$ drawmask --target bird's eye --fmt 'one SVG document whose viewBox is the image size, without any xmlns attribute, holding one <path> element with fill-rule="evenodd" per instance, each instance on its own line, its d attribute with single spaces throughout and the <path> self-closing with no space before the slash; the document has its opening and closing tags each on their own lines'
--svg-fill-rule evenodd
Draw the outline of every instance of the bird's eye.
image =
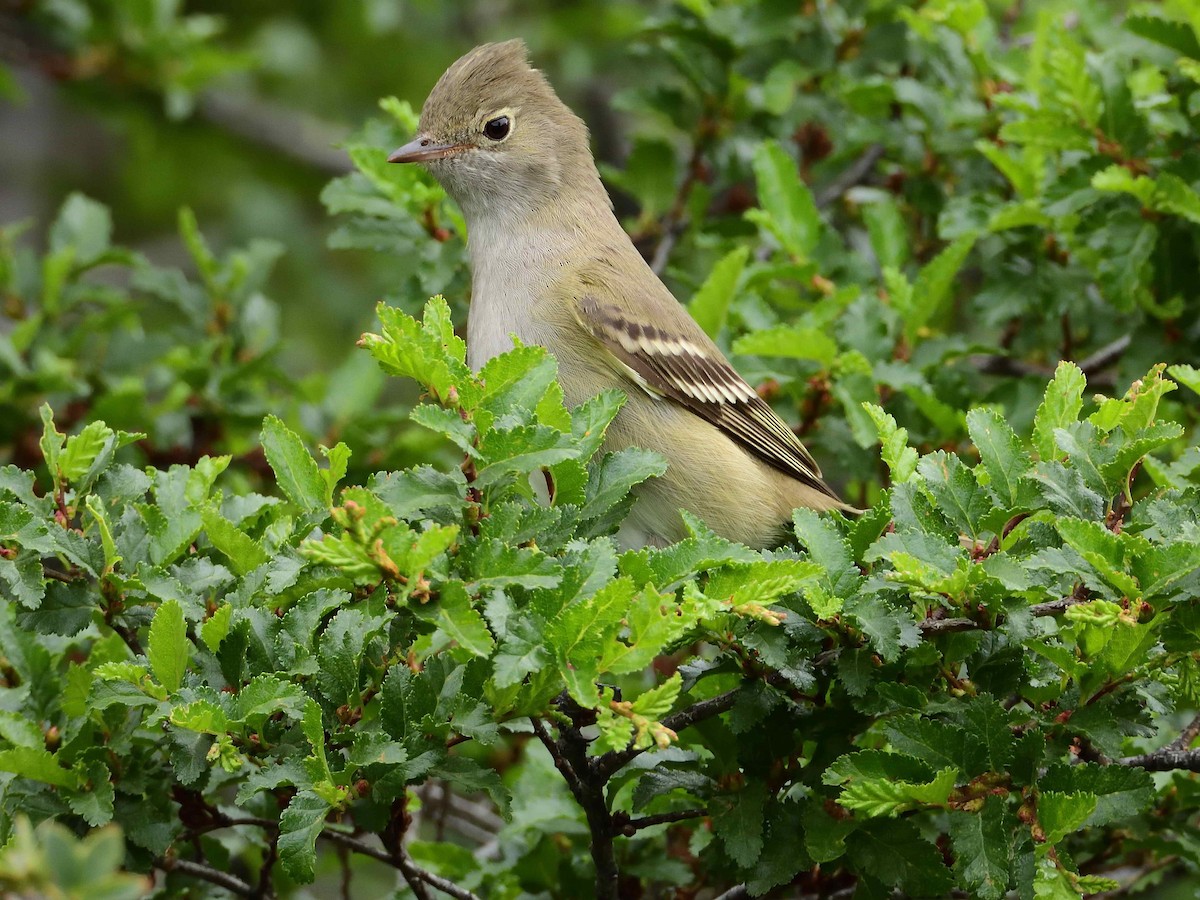
<svg viewBox="0 0 1200 900">
<path fill-rule="evenodd" d="M 511 127 L 510 118 L 505 115 L 501 115 L 488 120 L 483 127 L 483 132 L 486 137 L 493 141 L 502 141 L 509 135 Z"/>
</svg>

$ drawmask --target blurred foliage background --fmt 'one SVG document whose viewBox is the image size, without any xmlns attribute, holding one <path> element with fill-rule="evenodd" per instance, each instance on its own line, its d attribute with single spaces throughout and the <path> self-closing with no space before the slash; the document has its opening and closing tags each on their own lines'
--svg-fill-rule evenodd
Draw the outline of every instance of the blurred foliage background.
<svg viewBox="0 0 1200 900">
<path fill-rule="evenodd" d="M 613 109 L 612 97 L 632 84 L 662 76 L 651 55 L 642 52 L 634 65 L 631 43 L 656 5 L 630 2 L 516 2 L 445 3 L 432 0 L 348 0 L 344 2 L 161 2 L 157 0 L 33 2 L 6 0 L 0 6 L 0 52 L 11 65 L 0 111 L 0 222 L 32 218 L 42 233 L 67 194 L 79 190 L 112 208 L 116 238 L 165 263 L 183 259 L 175 235 L 176 211 L 190 205 L 214 244 L 225 247 L 268 235 L 286 248 L 270 284 L 284 308 L 282 324 L 289 370 L 298 374 L 329 366 L 370 322 L 374 302 L 392 287 L 388 262 L 373 255 L 328 249 L 330 225 L 318 196 L 329 177 L 351 170 L 349 158 L 336 147 L 376 111 L 378 98 L 395 94 L 417 106 L 449 62 L 479 42 L 521 36 L 567 100 L 591 123 L 600 155 L 616 165 L 628 154 L 629 116 Z"/>
</svg>

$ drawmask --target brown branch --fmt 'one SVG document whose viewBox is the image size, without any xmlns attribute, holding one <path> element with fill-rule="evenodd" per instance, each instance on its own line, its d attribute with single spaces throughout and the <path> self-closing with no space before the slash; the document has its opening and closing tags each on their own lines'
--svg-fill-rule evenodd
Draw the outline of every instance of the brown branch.
<svg viewBox="0 0 1200 900">
<path fill-rule="evenodd" d="M 1118 361 L 1131 344 L 1131 335 L 1126 334 L 1099 349 L 1092 354 L 1077 363 L 1086 376 L 1091 376 L 1109 367 Z"/>
<path fill-rule="evenodd" d="M 651 267 L 655 274 L 661 276 L 666 267 L 672 250 L 685 227 L 683 218 L 690 195 L 703 173 L 703 158 L 716 137 L 716 128 L 706 115 L 702 115 L 693 138 L 691 153 L 685 169 L 685 175 L 678 188 L 672 205 L 660 223 L 661 237 L 650 262 Z"/>
<path fill-rule="evenodd" d="M 927 618 L 917 623 L 918 629 L 926 636 L 974 630 L 985 630 L 994 626 L 972 619 L 959 617 L 944 619 Z M 1035 605 L 1028 608 L 1028 612 L 1035 617 L 1041 617 L 1058 615 L 1071 607 L 1087 601 L 1088 597 L 1081 592 L 1064 598 Z"/>
<path fill-rule="evenodd" d="M 1116 761 L 1121 765 L 1141 768 L 1150 771 L 1164 771 L 1185 770 L 1195 772 L 1200 772 L 1200 750 L 1177 750 L 1167 747 L 1150 753 L 1122 758 Z"/>
<path fill-rule="evenodd" d="M 663 719 L 661 723 L 664 727 L 677 732 L 728 710 L 735 704 L 741 688 L 735 688 L 727 692 L 697 703 Z M 621 768 L 648 748 L 639 749 L 631 747 L 621 751 L 611 751 L 598 758 L 594 763 L 595 773 L 605 781 Z"/>
<path fill-rule="evenodd" d="M 815 193 L 814 200 L 818 210 L 827 207 L 865 179 L 884 154 L 884 147 L 880 144 L 872 144 L 863 151 L 858 158 L 823 188 Z"/>
<path fill-rule="evenodd" d="M 400 871 L 413 894 L 419 900 L 432 900 L 425 883 L 419 876 L 420 871 L 408 855 L 403 845 L 404 836 L 411 822 L 411 817 L 407 809 L 407 794 L 406 792 L 392 802 L 388 822 L 380 836 L 389 856 L 389 862 Z"/>
<path fill-rule="evenodd" d="M 571 721 L 571 725 L 559 728 L 560 739 L 556 740 L 550 735 L 541 721 L 531 717 L 535 734 L 548 751 L 585 814 L 591 838 L 590 848 L 595 870 L 595 895 L 598 900 L 619 900 L 618 885 L 619 873 L 616 862 L 614 842 L 616 831 L 612 815 L 608 808 L 605 787 L 609 775 L 601 772 L 596 760 L 590 760 L 587 755 L 587 740 L 580 732 L 582 721 L 591 711 L 580 708 L 565 695 L 557 701 L 559 708 Z"/>
<path fill-rule="evenodd" d="M 692 809 L 634 818 L 630 818 L 627 813 L 619 812 L 613 814 L 613 821 L 618 833 L 631 838 L 637 831 L 657 825 L 673 823 L 706 816 L 708 812 L 704 809 Z"/>
<path fill-rule="evenodd" d="M 359 854 L 366 856 L 399 868 L 407 879 L 410 874 L 416 879 L 460 900 L 481 900 L 476 894 L 442 877 L 418 867 L 402 849 L 401 852 L 406 862 L 407 870 L 399 864 L 395 856 L 385 850 L 376 848 L 356 837 L 336 830 L 321 831 L 319 837 Z M 422 896 L 423 886 L 419 892 L 415 887 L 413 893 Z"/>
<path fill-rule="evenodd" d="M 177 858 L 159 857 L 154 862 L 155 867 L 167 872 L 173 871 L 204 880 L 221 887 L 239 896 L 250 897 L 255 896 L 255 890 L 251 885 L 232 875 L 218 870 L 205 864 Z"/>
<path fill-rule="evenodd" d="M 1191 744 L 1200 733 L 1200 715 L 1197 715 L 1182 731 L 1179 736 L 1163 749 L 1175 751 L 1181 751 L 1189 749 Z"/>
</svg>

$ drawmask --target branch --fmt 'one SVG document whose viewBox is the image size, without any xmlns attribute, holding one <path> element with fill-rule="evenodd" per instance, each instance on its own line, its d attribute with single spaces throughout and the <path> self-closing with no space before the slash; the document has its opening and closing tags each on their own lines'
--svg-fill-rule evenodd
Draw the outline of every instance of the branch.
<svg viewBox="0 0 1200 900">
<path fill-rule="evenodd" d="M 1172 749 L 1168 746 L 1159 750 L 1140 755 L 1122 758 L 1116 761 L 1121 765 L 1141 768 L 1149 771 L 1168 771 L 1183 770 L 1195 772 L 1200 772 L 1200 750 L 1182 750 Z"/>
<path fill-rule="evenodd" d="M 708 812 L 704 809 L 689 809 L 630 819 L 627 813 L 619 812 L 613 814 L 613 821 L 617 832 L 627 837 L 633 836 L 637 831 L 660 824 L 667 824 L 707 816 Z"/>
<path fill-rule="evenodd" d="M 320 838 L 344 847 L 354 852 L 388 864 L 400 869 L 407 879 L 411 876 L 459 900 L 482 900 L 476 894 L 440 876 L 418 867 L 402 849 L 405 865 L 401 865 L 393 855 L 385 850 L 374 847 L 357 837 L 334 830 L 325 830 L 320 833 Z M 421 897 L 421 892 L 414 889 L 414 893 Z"/>
<path fill-rule="evenodd" d="M 205 864 L 182 859 L 159 857 L 154 862 L 155 867 L 167 872 L 175 871 L 213 883 L 239 896 L 248 897 L 254 896 L 255 890 L 251 885 L 232 875 L 218 870 Z"/>
<path fill-rule="evenodd" d="M 940 634 L 976 630 L 986 630 L 993 626 L 972 619 L 959 617 L 944 619 L 927 618 L 916 624 L 918 628 L 926 637 Z M 1035 617 L 1056 616 L 1071 607 L 1087 601 L 1088 597 L 1073 595 L 1058 600 L 1046 602 L 1029 607 L 1029 613 Z"/>
<path fill-rule="evenodd" d="M 589 712 L 576 706 L 567 696 L 556 701 L 559 707 L 572 721 L 571 726 L 559 728 L 560 740 L 554 740 L 539 719 L 531 717 L 535 734 L 550 753 L 556 765 L 585 814 L 591 838 L 590 847 L 595 869 L 595 895 L 598 900 L 617 900 L 619 871 L 616 863 L 614 843 L 615 830 L 613 817 L 609 811 L 604 787 L 609 775 L 602 773 L 597 760 L 589 760 L 587 753 L 587 739 L 582 736 L 577 719 L 573 716 Z"/>
<path fill-rule="evenodd" d="M 663 719 L 661 724 L 673 731 L 678 732 L 697 723 L 720 714 L 732 708 L 740 692 L 740 687 L 697 703 Z M 608 780 L 615 772 L 649 748 L 640 749 L 631 747 L 621 751 L 613 751 L 605 754 L 597 759 L 594 764 L 596 775 L 604 781 Z"/>
<path fill-rule="evenodd" d="M 419 900 L 432 900 L 425 883 L 420 877 L 421 870 L 414 864 L 404 848 L 404 836 L 411 821 L 407 808 L 407 791 L 392 802 L 388 821 L 381 835 L 381 839 L 388 853 L 388 862 L 400 871 L 413 894 Z"/>
<path fill-rule="evenodd" d="M 814 200 L 818 210 L 827 207 L 852 188 L 864 180 L 884 154 L 884 147 L 880 144 L 873 144 L 864 150 L 860 156 L 821 190 L 815 193 Z"/>
<path fill-rule="evenodd" d="M 1187 750 L 1200 733 L 1200 715 L 1197 715 L 1181 732 L 1178 738 L 1173 741 L 1164 748 L 1173 751 Z"/>
<path fill-rule="evenodd" d="M 745 884 L 740 884 L 733 887 L 718 896 L 713 900 L 740 900 L 749 896 L 748 890 Z"/>
<path fill-rule="evenodd" d="M 1089 377 L 1107 368 L 1117 362 L 1131 344 L 1131 335 L 1125 334 L 1077 363 L 1080 369 Z"/>
<path fill-rule="evenodd" d="M 651 267 L 655 274 L 661 276 L 667 265 L 671 251 L 685 227 L 683 219 L 687 201 L 702 173 L 703 158 L 715 138 L 716 129 L 709 122 L 706 116 L 702 116 L 698 123 L 684 177 L 680 184 L 671 207 L 662 219 L 660 226 L 662 235 L 650 263 Z"/>
</svg>

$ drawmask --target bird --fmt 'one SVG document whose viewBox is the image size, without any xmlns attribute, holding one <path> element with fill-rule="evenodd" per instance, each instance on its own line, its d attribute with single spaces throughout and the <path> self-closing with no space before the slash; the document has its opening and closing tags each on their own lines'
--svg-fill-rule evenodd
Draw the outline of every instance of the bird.
<svg viewBox="0 0 1200 900">
<path fill-rule="evenodd" d="M 388 162 L 422 164 L 460 207 L 466 222 L 471 288 L 466 334 L 467 362 L 476 372 L 490 359 L 513 348 L 511 335 L 554 354 L 565 401 L 573 407 L 612 387 L 624 391 L 627 400 L 606 431 L 604 452 L 639 446 L 666 457 L 666 472 L 635 487 L 635 502 L 615 538 L 623 549 L 667 546 L 689 535 L 681 510 L 689 511 L 720 537 L 760 550 L 783 541 L 796 508 L 853 511 L 824 480 L 820 468 L 792 429 L 742 377 L 649 266 L 619 222 L 592 155 L 587 126 L 558 96 L 544 74 L 531 66 L 525 42 L 519 39 L 477 46 L 453 63 L 435 84 L 422 108 L 415 137 L 389 155 Z"/>
</svg>

